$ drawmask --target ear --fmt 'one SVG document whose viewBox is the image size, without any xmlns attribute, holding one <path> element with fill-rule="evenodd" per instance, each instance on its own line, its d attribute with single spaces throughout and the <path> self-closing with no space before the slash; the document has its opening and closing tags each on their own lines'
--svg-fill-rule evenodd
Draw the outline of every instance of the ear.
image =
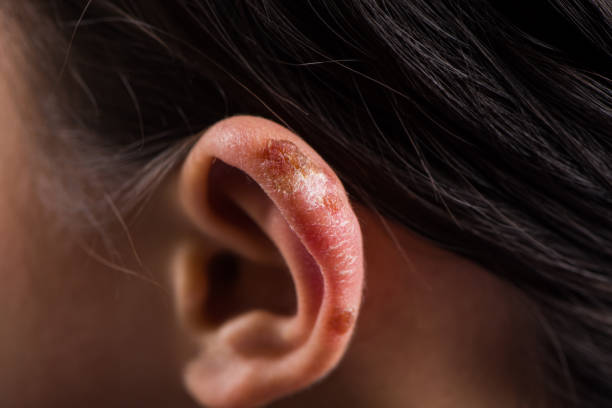
<svg viewBox="0 0 612 408">
<path fill-rule="evenodd" d="M 180 315 L 200 345 L 199 354 L 186 369 L 186 384 L 198 402 L 215 407 L 231 407 L 260 405 L 308 386 L 331 371 L 346 351 L 360 307 L 363 282 L 363 253 L 360 227 L 339 179 L 321 157 L 300 138 L 283 127 L 265 119 L 245 116 L 226 119 L 209 128 L 194 145 L 181 171 L 179 186 L 182 207 L 197 231 L 215 241 L 218 249 L 214 250 L 194 242 L 185 245 L 175 262 L 176 293 Z M 259 285 L 271 288 L 262 300 L 269 303 L 285 298 L 293 289 L 279 284 L 283 273 L 293 281 L 296 310 L 290 315 L 243 306 L 247 298 L 261 292 Z M 221 301 L 211 302 L 218 294 L 213 280 L 226 282 L 220 292 L 227 291 L 229 280 L 239 280 L 237 270 L 245 276 L 240 296 L 224 293 Z M 219 262 L 220 253 L 231 253 L 233 262 Z M 219 271 L 220 265 L 234 265 Z M 276 279 L 270 270 L 279 272 Z"/>
</svg>

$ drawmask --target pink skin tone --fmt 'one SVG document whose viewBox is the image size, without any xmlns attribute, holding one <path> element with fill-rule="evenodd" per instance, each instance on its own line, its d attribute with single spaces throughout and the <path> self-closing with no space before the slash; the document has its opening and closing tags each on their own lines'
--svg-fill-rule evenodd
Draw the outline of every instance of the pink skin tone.
<svg viewBox="0 0 612 408">
<path fill-rule="evenodd" d="M 211 358 L 205 352 L 193 365 L 186 379 L 191 390 L 202 402 L 216 406 L 242 406 L 249 402 L 262 403 L 297 390 L 315 381 L 337 364 L 351 336 L 361 300 L 363 276 L 363 256 L 360 227 L 340 182 L 324 161 L 301 140 L 281 127 L 265 120 L 249 117 L 237 117 L 219 123 L 206 132 L 187 160 L 182 173 L 183 203 L 195 222 L 210 234 L 234 236 L 235 231 L 224 232 L 231 226 L 222 224 L 206 203 L 210 167 L 216 159 L 243 171 L 265 191 L 266 197 L 251 194 L 248 200 L 235 196 L 249 186 L 233 187 L 228 193 L 273 241 L 286 261 L 295 283 L 298 307 L 296 315 L 289 319 L 255 311 L 228 323 L 208 340 L 207 347 L 218 353 L 220 348 L 234 355 L 231 359 L 246 359 L 255 354 L 252 362 L 236 362 L 220 366 L 205 363 Z M 261 362 L 260 353 L 249 349 L 273 348 L 282 343 L 283 356 Z M 237 374 L 235 366 L 249 367 Z"/>
</svg>

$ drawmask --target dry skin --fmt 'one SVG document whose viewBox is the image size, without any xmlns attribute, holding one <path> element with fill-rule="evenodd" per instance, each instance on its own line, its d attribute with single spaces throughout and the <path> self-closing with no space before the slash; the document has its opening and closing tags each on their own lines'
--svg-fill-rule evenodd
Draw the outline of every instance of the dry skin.
<svg viewBox="0 0 612 408">
<path fill-rule="evenodd" d="M 301 152 L 295 144 L 287 140 L 269 140 L 262 154 L 263 163 L 266 176 L 276 191 L 288 196 L 298 193 L 302 193 L 311 209 L 324 207 L 333 213 L 337 212 L 340 207 L 339 199 L 332 189 L 330 189 L 331 183 L 328 177 L 321 168 Z"/>
<path fill-rule="evenodd" d="M 312 211 L 323 209 L 326 216 L 327 223 L 334 226 L 344 228 L 346 220 L 338 213 L 342 207 L 338 186 L 329 176 L 325 174 L 324 170 L 299 150 L 295 144 L 287 140 L 268 140 L 262 152 L 262 167 L 265 177 L 276 192 L 288 197 L 299 197 L 304 200 L 307 210 Z M 347 333 L 354 324 L 355 312 L 349 309 L 339 309 L 334 311 L 328 323 L 330 329 L 339 335 Z M 336 272 L 340 276 L 353 273 L 356 257 L 347 251 L 347 244 L 344 240 L 329 247 L 338 257 L 337 265 L 342 268 Z"/>
</svg>

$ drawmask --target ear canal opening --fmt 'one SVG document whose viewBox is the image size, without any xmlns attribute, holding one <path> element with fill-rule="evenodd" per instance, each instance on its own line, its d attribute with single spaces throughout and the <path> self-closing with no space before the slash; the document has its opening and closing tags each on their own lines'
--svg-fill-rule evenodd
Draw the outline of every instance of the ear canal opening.
<svg viewBox="0 0 612 408">
<path fill-rule="evenodd" d="M 217 327 L 234 318 L 251 311 L 266 311 L 277 315 L 290 317 L 296 313 L 297 307 L 297 302 L 294 284 L 290 274 L 286 267 L 272 266 L 254 262 L 241 257 L 229 251 L 221 251 L 213 256 L 207 266 L 207 292 L 203 306 L 203 312 L 207 325 Z"/>
</svg>

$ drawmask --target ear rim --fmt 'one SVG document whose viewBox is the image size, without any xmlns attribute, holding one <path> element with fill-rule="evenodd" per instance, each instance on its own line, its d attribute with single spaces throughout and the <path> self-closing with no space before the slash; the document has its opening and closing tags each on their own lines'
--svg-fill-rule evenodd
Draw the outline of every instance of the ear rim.
<svg viewBox="0 0 612 408">
<path fill-rule="evenodd" d="M 186 212 L 201 230 L 213 228 L 222 241 L 234 240 L 240 232 L 232 229 L 218 220 L 207 202 L 208 175 L 215 160 L 220 160 L 243 171 L 257 182 L 317 265 L 323 281 L 323 294 L 308 336 L 297 342 L 292 352 L 283 357 L 286 361 L 279 363 L 291 366 L 296 374 L 265 378 L 267 370 L 258 369 L 244 374 L 244 378 L 235 387 L 243 395 L 210 396 L 199 387 L 197 359 L 187 371 L 186 380 L 188 387 L 198 400 L 213 406 L 238 406 L 264 403 L 307 386 L 329 373 L 337 364 L 346 351 L 354 330 L 362 299 L 364 273 L 363 244 L 359 223 L 340 180 L 320 156 L 300 138 L 281 126 L 266 119 L 248 116 L 236 116 L 219 122 L 205 131 L 190 153 L 181 171 L 179 185 L 181 202 Z M 286 324 L 280 332 L 298 332 L 305 329 L 295 327 L 303 319 L 304 311 L 300 310 L 300 280 L 291 270 L 298 294 L 298 310 L 293 324 Z M 296 157 L 302 160 L 302 156 L 308 159 L 299 163 L 308 170 L 301 171 L 299 166 L 286 168 L 285 161 Z M 243 238 L 233 243 L 249 254 L 249 241 Z M 312 192 L 307 188 L 310 175 L 321 181 Z M 294 187 L 294 173 L 306 180 L 299 189 Z M 282 150 L 293 146 L 298 152 L 290 153 Z M 253 387 L 248 384 L 254 382 L 260 385 Z M 321 204 L 313 205 L 312 199 Z"/>
</svg>

